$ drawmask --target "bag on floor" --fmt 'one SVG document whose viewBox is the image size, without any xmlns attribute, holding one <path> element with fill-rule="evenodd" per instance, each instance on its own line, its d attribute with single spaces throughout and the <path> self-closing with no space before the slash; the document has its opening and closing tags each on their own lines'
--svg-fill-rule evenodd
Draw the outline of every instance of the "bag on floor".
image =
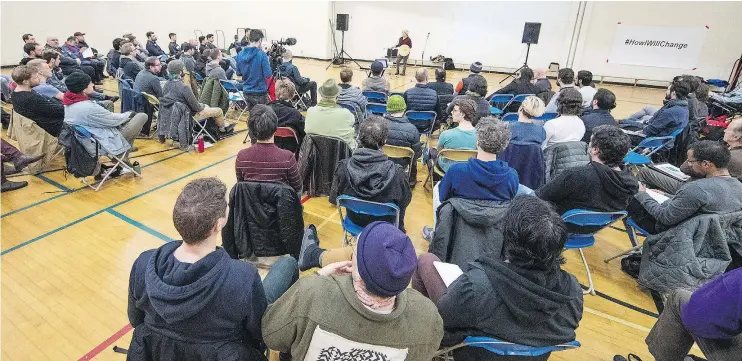
<svg viewBox="0 0 742 361">
<path fill-rule="evenodd" d="M 628 256 L 621 259 L 621 270 L 629 275 L 635 279 L 638 279 L 640 269 L 641 259 L 641 254 L 632 254 Z"/>
<path fill-rule="evenodd" d="M 97 145 L 95 148 L 95 155 L 90 155 L 90 154 L 79 140 L 73 134 L 68 138 L 69 146 L 65 148 L 66 172 L 72 174 L 74 177 L 79 178 L 95 175 L 95 172 L 98 167 L 98 162 L 99 158 Z M 63 136 L 61 133 L 60 138 Z"/>
</svg>

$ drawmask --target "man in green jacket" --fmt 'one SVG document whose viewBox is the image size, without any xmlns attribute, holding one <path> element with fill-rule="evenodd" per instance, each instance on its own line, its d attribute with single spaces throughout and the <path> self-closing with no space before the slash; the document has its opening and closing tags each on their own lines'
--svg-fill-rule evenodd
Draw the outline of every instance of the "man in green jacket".
<svg viewBox="0 0 742 361">
<path fill-rule="evenodd" d="M 414 248 L 409 238 L 392 224 L 384 222 L 374 222 L 365 227 L 359 236 L 351 261 L 333 263 L 308 276 L 303 277 L 272 305 L 262 319 L 262 330 L 264 341 L 270 349 L 290 353 L 293 360 L 344 359 L 360 360 L 419 361 L 429 361 L 439 347 L 443 334 L 443 324 L 434 304 L 418 292 L 407 288 L 417 263 Z"/>
</svg>

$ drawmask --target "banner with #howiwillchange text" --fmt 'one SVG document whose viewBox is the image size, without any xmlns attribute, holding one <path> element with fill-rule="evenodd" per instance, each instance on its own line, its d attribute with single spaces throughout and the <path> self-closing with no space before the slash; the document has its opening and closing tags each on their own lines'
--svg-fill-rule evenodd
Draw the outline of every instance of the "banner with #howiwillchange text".
<svg viewBox="0 0 742 361">
<path fill-rule="evenodd" d="M 708 27 L 701 26 L 687 27 L 638 26 L 617 23 L 611 54 L 606 61 L 609 63 L 687 69 L 693 70 L 696 68 Z"/>
</svg>

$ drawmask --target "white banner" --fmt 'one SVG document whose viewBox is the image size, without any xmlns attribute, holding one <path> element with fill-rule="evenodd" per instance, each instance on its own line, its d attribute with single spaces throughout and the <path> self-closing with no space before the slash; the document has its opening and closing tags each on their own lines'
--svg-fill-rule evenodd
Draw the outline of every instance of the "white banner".
<svg viewBox="0 0 742 361">
<path fill-rule="evenodd" d="M 606 62 L 611 63 L 687 69 L 695 69 L 698 61 L 708 27 L 671 27 L 626 25 L 619 23 L 617 25 L 611 53 Z"/>
</svg>

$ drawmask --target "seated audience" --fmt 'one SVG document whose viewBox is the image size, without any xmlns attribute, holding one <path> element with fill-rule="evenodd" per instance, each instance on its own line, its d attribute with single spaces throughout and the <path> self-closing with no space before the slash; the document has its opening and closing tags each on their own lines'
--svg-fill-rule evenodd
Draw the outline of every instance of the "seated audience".
<svg viewBox="0 0 742 361">
<path fill-rule="evenodd" d="M 638 129 L 645 137 L 667 136 L 677 129 L 683 128 L 688 124 L 689 114 L 688 102 L 687 98 L 690 91 L 690 86 L 689 81 L 679 80 L 672 82 L 667 91 L 667 99 L 670 99 L 658 110 L 654 111 L 654 108 L 646 107 L 639 112 L 626 119 L 619 121 L 622 127 L 630 129 Z M 638 144 L 642 139 L 636 139 L 633 143 Z"/>
<path fill-rule="evenodd" d="M 157 43 L 157 38 L 156 34 L 152 31 L 148 31 L 146 34 L 147 40 L 146 49 L 150 56 L 154 56 L 158 57 L 162 56 L 166 56 L 166 54 Z"/>
<path fill-rule="evenodd" d="M 532 84 L 532 80 L 534 75 L 532 69 L 525 67 L 516 72 L 514 80 L 504 87 L 496 91 L 486 98 L 490 100 L 492 96 L 496 94 L 510 94 L 515 96 L 523 94 L 536 94 L 540 92 L 536 85 Z"/>
<path fill-rule="evenodd" d="M 222 54 L 220 49 L 208 49 L 205 51 L 205 55 L 209 60 L 205 67 L 206 76 L 214 78 L 220 80 L 229 80 L 224 69 L 221 65 L 222 58 Z"/>
<path fill-rule="evenodd" d="M 545 106 L 543 101 L 539 98 L 535 96 L 528 96 L 520 105 L 518 111 L 518 121 L 508 123 L 511 134 L 510 143 L 526 145 L 529 144 L 542 145 L 546 138 L 546 133 L 542 125 L 534 123 L 534 119 L 543 115 Z"/>
<path fill-rule="evenodd" d="M 255 104 L 268 104 L 268 99 L 267 93 L 268 89 L 266 80 L 273 75 L 267 54 L 262 50 L 261 45 L 264 35 L 259 29 L 253 29 L 249 34 L 249 42 L 235 58 L 237 65 L 237 74 L 242 76 L 243 82 L 243 93 L 247 107 L 248 113 Z"/>
<path fill-rule="evenodd" d="M 25 49 L 25 44 L 32 43 L 36 43 L 36 41 L 35 36 L 29 33 L 22 35 L 22 40 L 24 44 L 24 50 L 21 58 L 25 58 L 29 56 Z M 23 65 L 25 64 L 20 64 Z"/>
<path fill-rule="evenodd" d="M 51 70 L 51 76 L 46 81 L 47 84 L 52 86 L 64 95 L 68 90 L 64 82 L 65 77 L 60 67 L 61 59 L 60 54 L 52 50 L 44 51 L 42 58 Z M 100 90 L 96 89 L 90 96 L 98 104 L 110 110 L 113 110 L 113 102 L 117 101 L 120 97 L 116 96 L 110 96 L 106 95 Z M 53 97 L 58 98 L 56 92 Z"/>
<path fill-rule="evenodd" d="M 123 72 L 123 77 L 126 79 L 130 79 L 135 80 L 139 72 L 144 69 L 142 67 L 136 58 L 136 49 L 133 43 L 124 43 L 121 47 L 121 54 L 119 64 Z"/>
<path fill-rule="evenodd" d="M 435 68 L 435 74 L 436 82 L 428 82 L 428 88 L 435 90 L 438 96 L 443 95 L 451 95 L 455 92 L 452 84 L 446 82 L 446 70 L 441 68 Z"/>
<path fill-rule="evenodd" d="M 336 103 L 340 92 L 340 87 L 338 87 L 333 79 L 329 79 L 319 88 L 319 94 L 321 98 L 317 105 L 308 109 L 306 113 L 306 121 L 305 132 L 309 133 L 340 138 L 347 144 L 350 149 L 355 149 L 357 145 L 354 126 L 355 118 L 349 110 L 341 107 Z"/>
<path fill-rule="evenodd" d="M 137 74 L 134 81 L 133 90 L 139 92 L 144 92 L 154 96 L 159 99 L 163 96 L 163 93 L 161 83 L 161 79 L 156 75 L 161 72 L 162 64 L 158 56 L 150 56 L 145 61 L 145 69 Z"/>
<path fill-rule="evenodd" d="M 604 212 L 625 211 L 630 199 L 637 193 L 639 184 L 628 169 L 621 169 L 623 159 L 629 150 L 630 146 L 630 139 L 621 129 L 614 125 L 602 125 L 594 129 L 589 145 L 588 151 L 591 161 L 587 165 L 567 169 L 560 173 L 548 183 L 536 190 L 536 195 L 540 198 L 550 202 L 555 205 L 557 212 L 561 214 L 573 209 L 584 209 Z"/>
<path fill-rule="evenodd" d="M 430 360 L 439 347 L 443 332 L 443 325 L 434 305 L 408 286 L 417 262 L 414 247 L 410 238 L 386 222 L 373 222 L 363 229 L 355 246 L 346 248 L 352 250 L 354 260 L 333 263 L 312 274 L 303 277 L 268 309 L 263 318 L 262 334 L 268 349 L 291 353 L 292 360 L 350 359 L 355 360 L 404 360 L 417 361 Z"/>
<path fill-rule="evenodd" d="M 720 276 L 693 292 L 681 289 L 672 292 L 666 300 L 664 309 L 645 341 L 650 352 L 656 361 L 689 360 L 688 353 L 695 342 L 708 360 L 736 360 L 742 352 L 742 315 L 739 311 L 742 300 L 742 269 L 736 269 Z"/>
<path fill-rule="evenodd" d="M 567 229 L 560 216 L 553 211 L 546 202 L 530 196 L 519 196 L 513 200 L 504 217 L 503 224 L 503 255 L 487 253 L 472 261 L 459 277 L 447 287 L 435 267 L 433 262 L 440 261 L 433 253 L 425 253 L 420 256 L 417 268 L 412 280 L 412 287 L 435 302 L 442 318 L 445 332 L 443 346 L 449 346 L 461 343 L 468 336 L 487 336 L 506 341 L 532 346 L 549 346 L 573 341 L 583 313 L 583 295 L 580 285 L 575 277 L 560 268 L 564 260 L 562 254 L 568 235 Z M 493 360 L 491 352 L 477 347 L 464 347 L 453 352 L 456 360 Z"/>
<path fill-rule="evenodd" d="M 183 62 L 186 68 L 190 74 L 195 74 L 196 62 L 194 56 L 195 48 L 188 43 L 184 43 L 181 48 L 182 49 L 182 53 L 179 59 Z"/>
<path fill-rule="evenodd" d="M 163 96 L 160 102 L 164 105 L 179 102 L 188 106 L 195 121 L 199 121 L 208 118 L 213 118 L 219 129 L 220 133 L 224 134 L 232 132 L 234 128 L 234 124 L 227 125 L 225 119 L 222 109 L 217 107 L 210 107 L 203 103 L 199 103 L 191 89 L 183 82 L 184 72 L 184 63 L 180 60 L 174 60 L 168 63 L 167 70 L 169 76 L 168 80 L 163 87 Z"/>
<path fill-rule="evenodd" d="M 13 191 L 24 187 L 28 185 L 28 181 L 9 181 L 5 176 L 21 172 L 25 167 L 42 159 L 46 154 L 42 154 L 34 156 L 29 156 L 23 153 L 4 139 L 0 139 L 1 146 L 0 151 L 2 165 L 2 172 L 0 172 L 1 182 L 0 180 L 1 192 Z M 6 167 L 5 162 L 12 164 L 12 167 Z"/>
<path fill-rule="evenodd" d="M 476 112 L 476 104 L 473 100 L 456 97 L 449 106 L 452 110 L 452 122 L 457 125 L 455 128 L 449 129 L 440 134 L 436 147 L 438 152 L 444 149 L 466 149 L 475 150 L 477 146 L 476 143 L 476 132 L 474 127 L 479 118 Z M 436 162 L 445 173 L 454 162 L 439 156 Z"/>
<path fill-rule="evenodd" d="M 718 142 L 705 140 L 691 144 L 687 151 L 687 158 L 683 165 L 683 171 L 695 180 L 683 183 L 674 195 L 669 195 L 669 199 L 661 203 L 657 202 L 653 197 L 646 192 L 646 188 L 640 184 L 640 190 L 630 204 L 628 209 L 629 215 L 643 229 L 651 234 L 659 233 L 665 230 L 699 214 L 722 214 L 742 210 L 742 183 L 737 179 L 731 176 L 727 168 L 731 157 L 730 150 Z"/>
<path fill-rule="evenodd" d="M 705 119 L 709 116 L 709 111 L 707 103 L 710 97 L 710 89 L 708 85 L 702 82 L 698 87 L 695 92 L 694 92 L 696 96 L 698 101 L 696 109 L 696 120 L 700 121 Z"/>
<path fill-rule="evenodd" d="M 593 75 L 590 71 L 582 70 L 578 71 L 577 78 L 577 83 L 578 89 L 582 96 L 583 101 L 582 106 L 583 109 L 590 109 L 592 105 L 592 101 L 597 91 L 593 82 Z"/>
<path fill-rule="evenodd" d="M 583 111 L 580 117 L 584 123 L 585 129 L 585 133 L 582 139 L 583 142 L 589 142 L 594 128 L 603 125 L 617 125 L 616 119 L 609 112 L 616 107 L 616 98 L 613 92 L 607 89 L 601 88 L 596 91 L 591 101 L 590 109 Z"/>
<path fill-rule="evenodd" d="M 478 76 L 472 78 L 467 84 L 469 88 L 464 95 L 459 95 L 454 98 L 454 100 L 459 99 L 467 99 L 473 101 L 475 104 L 475 110 L 477 118 L 491 115 L 490 104 L 485 98 L 487 91 L 487 83 L 484 77 Z M 447 106 L 447 113 L 451 115 L 453 108 L 453 102 Z"/>
<path fill-rule="evenodd" d="M 534 69 L 534 85 L 538 87 L 543 91 L 552 91 L 552 85 L 550 81 L 547 77 L 547 73 L 546 69 L 540 68 Z"/>
<path fill-rule="evenodd" d="M 26 55 L 20 62 L 21 65 L 27 65 L 28 61 L 35 59 L 41 59 L 43 54 L 44 48 L 43 46 L 34 42 L 24 44 L 23 50 Z"/>
<path fill-rule="evenodd" d="M 383 117 L 389 121 L 389 130 L 387 144 L 391 145 L 411 148 L 414 152 L 414 156 L 411 164 L 409 164 L 410 168 L 410 175 L 409 177 L 410 185 L 414 187 L 417 179 L 417 159 L 421 156 L 422 150 L 420 142 L 420 135 L 417 128 L 410 122 L 404 114 L 406 109 L 405 100 L 399 95 L 392 95 L 387 102 L 387 113 Z"/>
<path fill-rule="evenodd" d="M 428 78 L 427 69 L 423 68 L 418 68 L 415 73 L 415 78 L 417 82 L 415 87 L 407 89 L 404 93 L 404 100 L 406 103 L 408 110 L 417 111 L 436 111 L 438 108 L 438 96 L 436 91 L 428 86 Z"/>
<path fill-rule="evenodd" d="M 76 72 L 69 75 L 65 80 L 68 90 L 62 101 L 64 105 L 64 122 L 71 125 L 78 125 L 83 127 L 91 133 L 105 150 L 114 155 L 121 157 L 128 162 L 129 151 L 137 151 L 133 143 L 147 119 L 146 114 L 130 112 L 124 113 L 113 113 L 90 101 L 89 96 L 94 90 L 90 77 L 80 72 Z M 88 148 L 89 153 L 94 154 L 95 150 L 91 152 Z"/>
<path fill-rule="evenodd" d="M 330 203 L 335 204 L 338 196 L 346 195 L 369 201 L 395 204 L 400 208 L 399 228 L 404 231 L 404 225 L 405 211 L 411 200 L 411 192 L 406 175 L 402 167 L 394 163 L 383 153 L 382 148 L 387 142 L 389 131 L 388 121 L 378 116 L 372 116 L 361 123 L 358 138 L 361 146 L 353 152 L 351 158 L 341 160 L 336 167 L 329 198 Z M 346 216 L 357 225 L 364 226 L 379 218 L 354 213 L 348 209 Z M 388 222 L 394 222 L 394 217 L 389 217 Z"/>
<path fill-rule="evenodd" d="M 61 102 L 63 98 L 63 93 L 53 86 L 47 83 L 47 80 L 53 76 L 51 70 L 44 59 L 31 59 L 27 64 L 27 66 L 37 72 L 37 76 L 39 77 L 39 85 L 33 87 L 33 91 L 45 97 L 55 99 Z"/>
<path fill-rule="evenodd" d="M 557 113 L 558 111 L 557 107 L 558 107 L 557 101 L 564 90 L 571 88 L 575 88 L 574 81 L 575 76 L 574 71 L 570 68 L 563 68 L 559 70 L 557 78 L 557 84 L 560 88 L 558 92 L 555 93 L 549 101 L 544 112 L 549 113 Z"/>
<path fill-rule="evenodd" d="M 290 102 L 294 95 L 295 90 L 294 85 L 289 79 L 281 79 L 275 82 L 275 86 L 277 99 L 269 103 L 268 106 L 276 113 L 278 120 L 278 127 L 288 127 L 293 129 L 297 136 L 299 144 L 301 144 L 305 135 L 305 118 Z"/>
<path fill-rule="evenodd" d="M 484 79 L 480 74 L 483 66 L 481 62 L 475 62 L 470 65 L 470 74 L 466 77 L 460 80 L 455 87 L 455 91 L 460 95 L 464 95 L 469 89 L 469 84 L 472 79 L 481 78 L 483 81 Z M 485 81 L 486 85 L 486 79 Z"/>
<path fill-rule="evenodd" d="M 92 57 L 90 58 L 84 58 L 83 53 L 84 49 L 81 49 L 76 38 L 73 36 L 67 38 L 66 43 L 61 48 L 61 52 L 68 57 L 79 60 L 81 65 L 86 65 L 92 67 L 94 70 L 94 76 L 91 77 L 96 85 L 102 85 L 101 81 L 105 78 L 104 71 L 104 62 L 100 59 Z"/>
<path fill-rule="evenodd" d="M 565 88 L 558 93 L 559 97 L 557 102 L 559 117 L 548 121 L 543 125 L 546 132 L 546 138 L 541 147 L 545 149 L 555 144 L 564 142 L 581 141 L 585 132 L 585 125 L 579 116 L 582 110 L 581 106 L 582 102 L 581 94 L 575 89 Z"/>
<path fill-rule="evenodd" d="M 72 35 L 74 36 L 78 46 L 83 50 L 84 50 L 91 47 L 87 44 L 85 37 L 86 34 L 82 32 L 76 32 Z M 91 48 L 95 57 L 97 58 L 98 54 L 97 50 L 93 48 Z"/>
<path fill-rule="evenodd" d="M 340 86 L 340 92 L 338 96 L 338 104 L 348 104 L 357 109 L 360 114 L 365 114 L 365 108 L 368 103 L 367 99 L 363 94 L 360 88 L 352 85 L 351 83 L 353 76 L 353 70 L 347 67 L 340 70 L 340 78 L 341 82 Z"/>
<path fill-rule="evenodd" d="M 310 95 L 311 101 L 307 106 L 315 106 L 317 103 L 317 83 L 306 77 L 302 77 L 297 67 L 292 63 L 293 55 L 289 49 L 283 55 L 284 62 L 279 66 L 280 72 L 294 82 L 297 92 L 301 95 L 309 91 Z"/>
<path fill-rule="evenodd" d="M 11 98 L 13 105 L 13 110 L 19 114 L 33 121 L 41 128 L 54 137 L 58 137 L 62 127 L 65 115 L 65 111 L 63 106 L 59 101 L 45 97 L 31 90 L 40 84 L 40 80 L 39 73 L 33 68 L 26 66 L 17 66 L 13 71 L 12 76 L 13 80 L 17 85 Z"/>
<path fill-rule="evenodd" d="M 179 58 L 182 53 L 181 47 L 177 42 L 177 34 L 173 33 L 169 33 L 169 39 L 170 41 L 168 45 L 169 55 L 170 57 Z"/>
<path fill-rule="evenodd" d="M 253 143 L 250 147 L 240 150 L 237 156 L 235 166 L 238 181 L 261 181 L 280 182 L 292 186 L 296 192 L 301 192 L 302 184 L 297 163 L 293 153 L 277 147 L 274 143 L 274 135 L 278 125 L 278 118 L 271 108 L 265 105 L 256 105 L 250 113 L 248 124 L 248 132 Z"/>
<path fill-rule="evenodd" d="M 60 54 L 62 58 L 60 66 L 64 74 L 67 75 L 74 71 L 82 71 L 89 75 L 92 78 L 96 76 L 96 71 L 92 66 L 86 65 L 81 65 L 81 60 L 73 58 L 68 56 L 63 52 L 61 47 L 60 47 L 58 38 L 50 36 L 51 37 L 47 37 L 47 41 L 44 50 L 53 50 Z"/>
<path fill-rule="evenodd" d="M 204 43 L 207 49 L 215 49 L 217 48 L 215 44 L 214 46 L 214 41 L 215 39 L 214 34 L 207 34 L 205 40 L 207 41 Z"/>
<path fill-rule="evenodd" d="M 125 39 L 119 38 L 115 38 L 112 42 L 113 49 L 107 54 L 108 60 L 108 69 L 109 75 L 115 76 L 117 71 L 120 66 L 120 59 L 121 55 L 120 50 L 123 43 Z"/>
<path fill-rule="evenodd" d="M 173 208 L 173 224 L 183 240 L 169 242 L 156 249 L 143 252 L 132 266 L 129 283 L 128 316 L 134 330 L 127 357 L 131 360 L 169 359 L 229 360 L 266 360 L 261 327 L 261 321 L 268 304 L 272 303 L 298 279 L 297 262 L 288 256 L 277 260 L 262 283 L 256 268 L 249 263 L 231 258 L 223 248 L 218 246 L 220 232 L 227 222 L 227 188 L 218 178 L 200 178 L 188 183 L 178 197 Z"/>
<path fill-rule="evenodd" d="M 390 89 L 390 83 L 382 74 L 384 70 L 384 65 L 378 61 L 374 61 L 370 67 L 370 76 L 362 81 L 362 91 L 374 91 L 386 93 L 389 93 Z"/>
</svg>

